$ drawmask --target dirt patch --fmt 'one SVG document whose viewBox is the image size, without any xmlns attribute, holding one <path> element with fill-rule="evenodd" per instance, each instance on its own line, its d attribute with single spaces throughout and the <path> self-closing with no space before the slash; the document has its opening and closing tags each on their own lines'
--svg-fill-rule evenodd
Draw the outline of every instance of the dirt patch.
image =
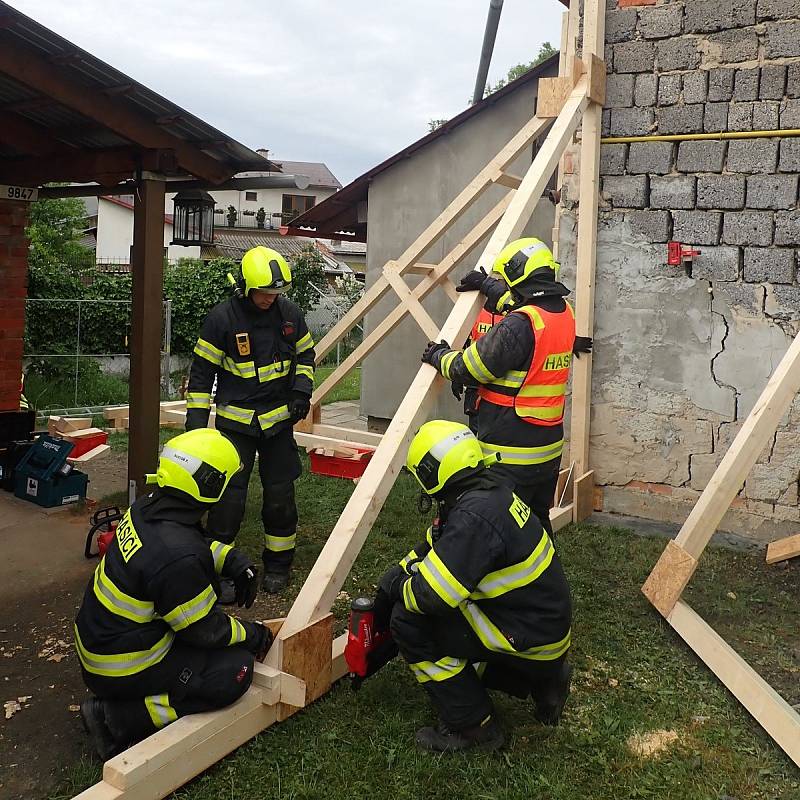
<svg viewBox="0 0 800 800">
<path fill-rule="evenodd" d="M 627 746 L 632 753 L 642 758 L 652 758 L 659 755 L 680 739 L 677 732 L 670 730 L 658 730 L 645 733 L 641 733 L 633 734 L 627 741 Z"/>
</svg>

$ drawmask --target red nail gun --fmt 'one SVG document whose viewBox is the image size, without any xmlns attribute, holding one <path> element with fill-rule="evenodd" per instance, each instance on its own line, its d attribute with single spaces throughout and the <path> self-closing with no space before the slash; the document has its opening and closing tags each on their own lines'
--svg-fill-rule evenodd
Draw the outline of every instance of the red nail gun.
<svg viewBox="0 0 800 800">
<path fill-rule="evenodd" d="M 376 609 L 376 602 L 368 598 L 360 597 L 352 601 L 347 641 L 344 654 L 349 671 L 353 690 L 359 689 L 363 680 L 372 675 L 396 656 L 398 649 L 392 638 L 388 625 L 389 613 L 380 613 L 383 609 Z"/>
</svg>

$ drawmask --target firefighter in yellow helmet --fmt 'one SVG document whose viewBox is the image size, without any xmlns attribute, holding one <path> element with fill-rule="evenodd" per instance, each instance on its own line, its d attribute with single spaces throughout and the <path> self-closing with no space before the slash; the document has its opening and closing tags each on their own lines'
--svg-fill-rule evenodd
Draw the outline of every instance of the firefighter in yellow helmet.
<svg viewBox="0 0 800 800">
<path fill-rule="evenodd" d="M 177 435 L 162 449 L 156 475 L 147 476 L 158 488 L 139 499 L 125 513 L 108 548 L 87 587 L 75 624 L 75 642 L 85 684 L 94 695 L 81 704 L 82 721 L 103 761 L 182 716 L 220 708 L 236 701 L 248 688 L 252 679 L 254 657 L 262 661 L 273 639 L 269 629 L 259 623 L 238 620 L 224 613 L 217 604 L 220 580 L 227 577 L 235 583 L 237 605 L 251 607 L 258 588 L 258 572 L 245 554 L 219 541 L 208 542 L 199 521 L 205 512 L 216 504 L 241 466 L 235 446 L 218 431 L 203 429 Z"/>
<path fill-rule="evenodd" d="M 301 475 L 301 464 L 291 427 L 308 415 L 314 382 L 314 343 L 301 310 L 284 294 L 291 288 L 292 274 L 288 263 L 277 251 L 261 246 L 249 250 L 242 259 L 242 275 L 236 296 L 215 306 L 205 318 L 195 349 L 186 396 L 187 405 L 186 428 L 190 430 L 208 425 L 213 388 L 216 380 L 216 426 L 237 446 L 244 468 L 234 477 L 222 501 L 209 512 L 208 529 L 217 541 L 234 542 L 244 515 L 249 480 L 258 452 L 260 477 L 263 491 L 262 516 L 265 538 L 262 558 L 265 570 L 263 587 L 269 593 L 279 592 L 287 585 L 294 552 L 298 518 L 293 483 Z M 223 592 L 223 603 L 231 599 L 231 585 Z"/>
<path fill-rule="evenodd" d="M 486 293 L 492 308 L 511 311 L 482 337 L 462 351 L 451 349 L 447 342 L 430 343 L 421 360 L 432 365 L 447 379 L 478 388 L 476 423 L 478 439 L 487 452 L 497 452 L 501 460 L 495 469 L 508 480 L 519 497 L 531 507 L 548 533 L 553 533 L 548 513 L 554 497 L 564 440 L 563 419 L 567 384 L 573 353 L 591 350 L 591 339 L 576 339 L 573 309 L 564 298 L 570 292 L 558 279 L 559 266 L 548 247 L 538 239 L 526 238 L 510 243 L 498 254 L 491 277 L 480 271 L 473 272 L 462 281 L 458 291 L 480 290 Z"/>
<path fill-rule="evenodd" d="M 498 689 L 519 698 L 533 698 L 533 717 L 543 724 L 557 725 L 569 693 L 571 669 L 565 661 L 570 645 L 571 600 L 568 584 L 550 538 L 528 506 L 497 476 L 493 455 L 487 456 L 470 430 L 461 423 L 437 420 L 424 424 L 410 444 L 406 464 L 425 492 L 438 502 L 438 514 L 424 541 L 381 578 L 376 608 L 392 604 L 390 627 L 393 639 L 439 714 L 439 726 L 419 729 L 415 741 L 424 749 L 442 752 L 499 748 L 505 739 L 486 689 Z"/>
</svg>

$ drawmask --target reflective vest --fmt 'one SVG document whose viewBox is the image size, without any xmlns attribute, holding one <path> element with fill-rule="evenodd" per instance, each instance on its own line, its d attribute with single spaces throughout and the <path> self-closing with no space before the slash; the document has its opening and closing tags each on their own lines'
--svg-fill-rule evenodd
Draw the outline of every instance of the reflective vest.
<svg viewBox="0 0 800 800">
<path fill-rule="evenodd" d="M 512 312 L 527 315 L 533 329 L 535 344 L 533 357 L 528 371 L 512 370 L 493 382 L 483 385 L 479 389 L 480 402 L 487 402 L 506 407 L 513 407 L 520 418 L 531 424 L 542 426 L 555 426 L 563 423 L 566 390 L 575 338 L 575 323 L 573 308 L 567 303 L 564 312 L 550 312 L 532 305 L 525 306 Z"/>
<path fill-rule="evenodd" d="M 475 343 L 487 333 L 498 322 L 503 318 L 503 315 L 490 312 L 482 308 L 470 333 L 470 342 Z"/>
</svg>

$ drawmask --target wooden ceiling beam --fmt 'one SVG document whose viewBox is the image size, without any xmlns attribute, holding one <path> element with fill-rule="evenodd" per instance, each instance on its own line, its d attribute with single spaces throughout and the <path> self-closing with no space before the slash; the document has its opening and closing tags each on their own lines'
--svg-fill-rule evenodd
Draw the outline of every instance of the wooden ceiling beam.
<svg viewBox="0 0 800 800">
<path fill-rule="evenodd" d="M 87 182 L 95 181 L 104 185 L 112 185 L 135 175 L 138 170 L 166 173 L 175 171 L 178 166 L 174 155 L 170 150 L 139 151 L 133 148 L 114 148 L 106 150 L 79 151 L 67 158 L 63 155 L 7 161 L 0 161 L 0 182 L 29 186 L 37 186 L 45 182 L 64 181 Z"/>
<path fill-rule="evenodd" d="M 53 98 L 44 96 L 37 96 L 7 103 L 0 106 L 0 111 L 5 112 L 14 112 L 34 110 L 44 107 L 54 105 L 56 101 Z"/>
<path fill-rule="evenodd" d="M 14 148 L 24 155 L 45 156 L 53 155 L 60 152 L 66 154 L 70 152 L 69 148 L 50 135 L 45 129 L 11 113 L 4 113 L 3 123 L 0 127 L 0 141 Z"/>
<path fill-rule="evenodd" d="M 110 96 L 101 89 L 86 86 L 56 70 L 51 63 L 16 43 L 5 42 L 0 49 L 0 70 L 12 78 L 99 123 L 141 146 L 150 149 L 168 149 L 174 151 L 181 166 L 191 174 L 205 179 L 214 184 L 219 183 L 232 175 L 234 170 L 165 131 L 156 124 L 140 115 L 123 101 Z"/>
</svg>

